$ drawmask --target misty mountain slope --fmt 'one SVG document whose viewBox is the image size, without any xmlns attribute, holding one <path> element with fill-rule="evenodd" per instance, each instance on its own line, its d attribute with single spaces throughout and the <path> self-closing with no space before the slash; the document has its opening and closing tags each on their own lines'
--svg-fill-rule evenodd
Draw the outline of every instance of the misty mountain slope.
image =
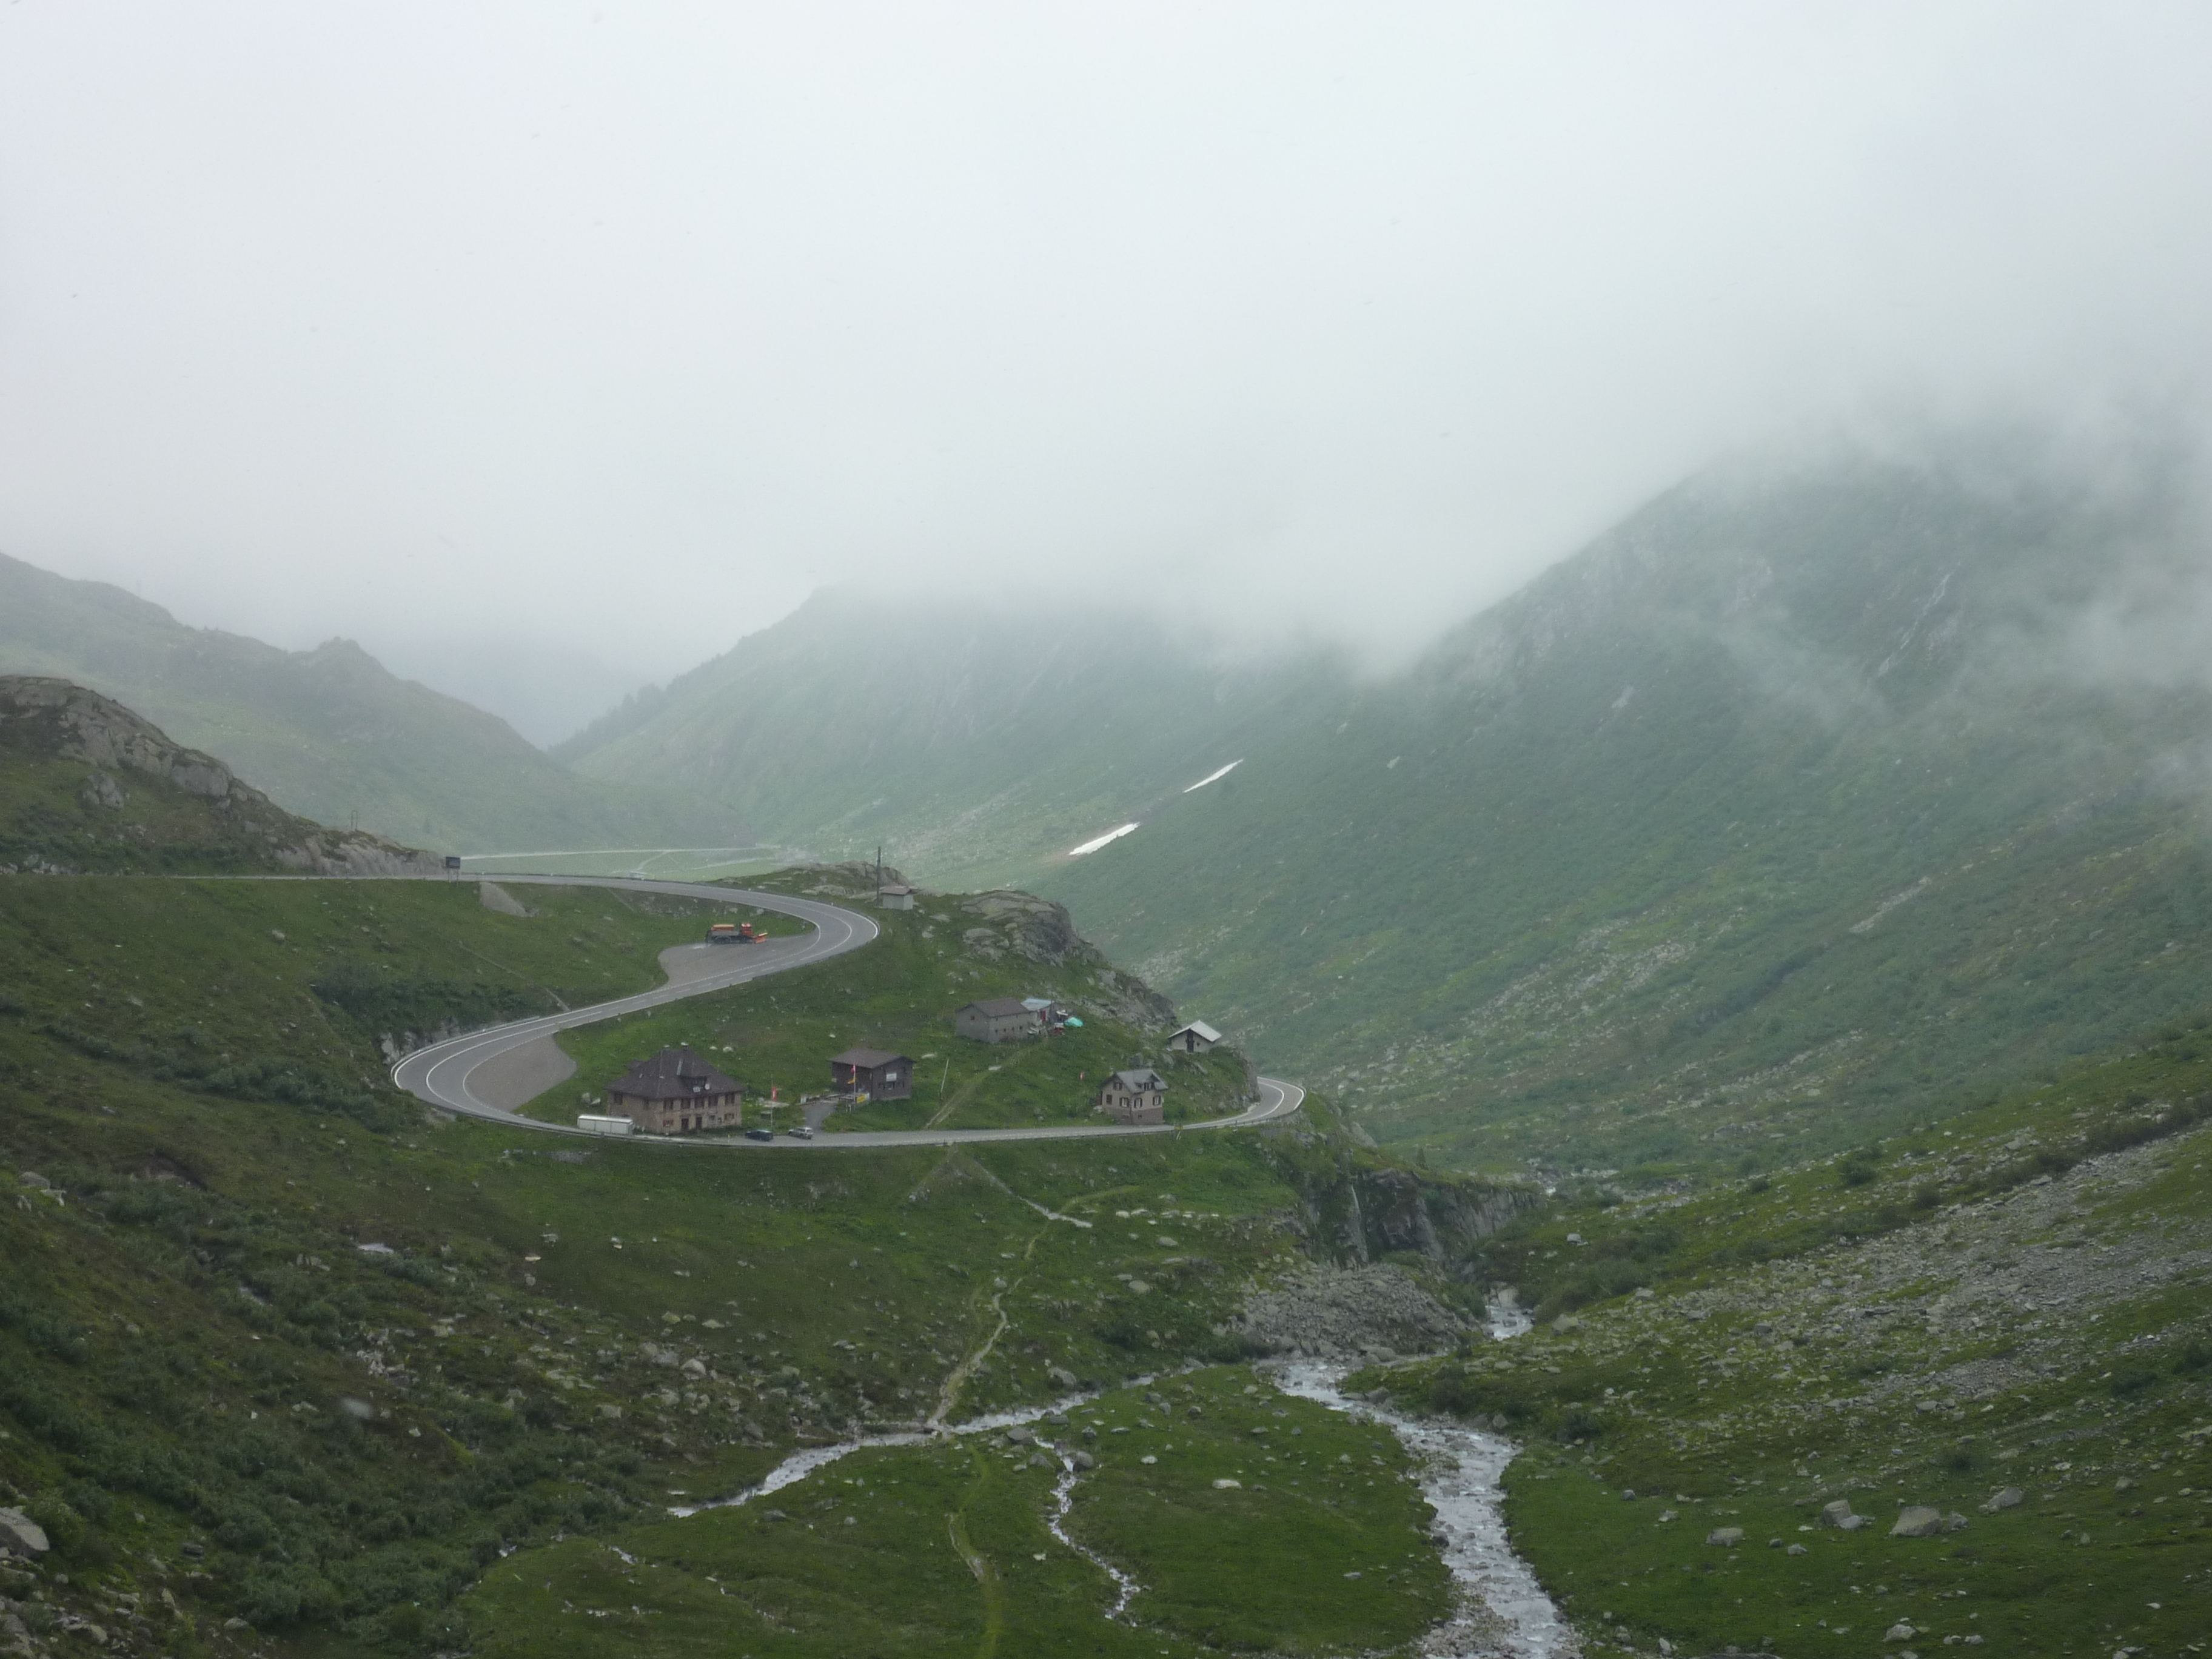
<svg viewBox="0 0 2212 1659">
<path fill-rule="evenodd" d="M 390 673 L 352 642 L 335 639 L 309 652 L 286 652 L 245 637 L 183 626 L 162 609 L 105 584 L 65 579 L 0 555 L 0 672 L 56 676 L 88 685 L 137 709 L 186 744 L 222 756 L 288 810 L 328 824 L 360 823 L 409 843 L 457 851 L 715 842 L 731 834 L 728 816 L 683 801 L 673 791 L 648 787 L 615 791 L 580 777 L 528 744 L 497 717 Z"/>
<path fill-rule="evenodd" d="M 1345 678 L 1333 658 L 1290 653 L 1286 662 L 1218 663 L 1188 635 L 1143 616 L 1025 607 L 1004 597 L 923 606 L 831 592 L 659 691 L 637 697 L 556 750 L 587 775 L 624 786 L 672 776 L 726 805 L 763 836 L 829 859 L 871 855 L 879 842 L 889 860 L 945 886 L 1019 884 L 1079 843 L 1162 804 L 1308 709 L 1332 706 Z"/>
<path fill-rule="evenodd" d="M 1772 1152 L 1846 1142 L 2066 1054 L 2118 1043 L 2171 1012 L 2212 1000 L 2212 867 L 2203 841 L 2207 690 L 2112 648 L 2136 635 L 2120 596 L 2176 582 L 2192 548 L 2177 497 L 2154 483 L 2104 493 L 1856 461 L 1789 476 L 1706 481 L 1675 492 L 1445 641 L 1404 680 L 1346 694 L 1332 720 L 1293 722 L 1224 783 L 1179 802 L 1128 838 L 1039 881 L 1183 1007 L 1235 1032 L 1269 1064 L 1337 1091 L 1382 1136 L 1431 1139 L 1461 1158 L 1603 1163 Z M 2130 661 L 2129 679 L 2099 678 L 2099 654 Z"/>
</svg>

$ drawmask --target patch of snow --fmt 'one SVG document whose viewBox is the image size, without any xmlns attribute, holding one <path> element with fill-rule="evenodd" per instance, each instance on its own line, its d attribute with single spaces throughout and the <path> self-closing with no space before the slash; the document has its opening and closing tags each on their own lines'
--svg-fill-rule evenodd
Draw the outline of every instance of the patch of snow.
<svg viewBox="0 0 2212 1659">
<path fill-rule="evenodd" d="M 1243 763 L 1241 758 L 1224 766 L 1184 789 L 1182 793 L 1191 793 L 1221 779 Z"/>
<path fill-rule="evenodd" d="M 1140 826 L 1136 821 L 1124 824 L 1107 833 L 1070 849 L 1068 854 L 1070 857 L 1083 856 L 1100 849 L 1115 841 L 1131 833 Z"/>
</svg>

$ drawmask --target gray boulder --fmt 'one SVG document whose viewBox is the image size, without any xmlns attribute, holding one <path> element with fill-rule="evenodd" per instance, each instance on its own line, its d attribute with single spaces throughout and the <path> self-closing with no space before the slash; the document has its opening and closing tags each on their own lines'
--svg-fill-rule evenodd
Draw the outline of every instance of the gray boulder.
<svg viewBox="0 0 2212 1659">
<path fill-rule="evenodd" d="M 1934 1536 L 1944 1530 L 1944 1521 L 1942 1512 L 1933 1508 L 1921 1505 L 1909 1505 L 1901 1510 L 1889 1534 L 1896 1537 L 1917 1538 Z"/>
<path fill-rule="evenodd" d="M 1820 1524 L 1851 1531 L 1866 1524 L 1866 1518 L 1854 1515 L 1848 1499 L 1838 1499 L 1824 1505 L 1820 1512 Z"/>
<path fill-rule="evenodd" d="M 44 1555 L 50 1548 L 49 1541 L 42 1528 L 20 1510 L 11 1508 L 0 1508 L 0 1554 L 13 1554 L 30 1558 Z"/>
<path fill-rule="evenodd" d="M 2008 1486 L 1996 1492 L 1979 1506 L 1984 1513 L 1993 1514 L 2003 1510 L 2016 1506 L 2023 1501 L 2024 1493 L 2017 1487 Z"/>
<path fill-rule="evenodd" d="M 1715 1529 L 1710 1533 L 1705 1541 L 1708 1545 L 1732 1548 L 1741 1544 L 1744 1536 L 1744 1530 L 1739 1527 L 1726 1527 Z"/>
<path fill-rule="evenodd" d="M 1095 1468 L 1097 1460 L 1090 1451 L 1079 1450 L 1073 1454 L 1073 1462 L 1079 1470 L 1087 1471 Z"/>
</svg>

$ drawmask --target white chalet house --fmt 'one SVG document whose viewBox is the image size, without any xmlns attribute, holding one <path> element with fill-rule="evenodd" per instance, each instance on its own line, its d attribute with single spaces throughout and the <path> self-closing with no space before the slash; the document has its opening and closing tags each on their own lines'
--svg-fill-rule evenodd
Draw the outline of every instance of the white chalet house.
<svg viewBox="0 0 2212 1659">
<path fill-rule="evenodd" d="M 1207 1053 L 1222 1041 L 1222 1034 L 1204 1022 L 1194 1020 L 1188 1023 L 1170 1034 L 1165 1045 L 1168 1049 L 1193 1054 Z"/>
</svg>

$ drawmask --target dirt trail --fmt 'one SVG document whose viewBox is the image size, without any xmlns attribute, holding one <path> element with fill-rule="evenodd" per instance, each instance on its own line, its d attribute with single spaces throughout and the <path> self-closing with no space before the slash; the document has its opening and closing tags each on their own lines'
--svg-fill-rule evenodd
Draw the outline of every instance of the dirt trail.
<svg viewBox="0 0 2212 1659">
<path fill-rule="evenodd" d="M 990 1291 L 987 1305 L 997 1317 L 995 1325 L 981 1346 L 962 1358 L 947 1377 L 941 1390 L 939 1402 L 927 1422 L 932 1430 L 941 1428 L 975 1369 L 987 1359 L 1012 1320 L 1004 1309 L 1002 1298 L 1023 1282 L 1018 1276 Z M 1026 1264 L 1043 1232 L 1033 1236 L 1023 1250 L 1022 1258 Z"/>
<path fill-rule="evenodd" d="M 962 1515 L 957 1512 L 947 1516 L 949 1539 L 978 1583 L 983 1597 L 985 1611 L 985 1627 L 977 1650 L 977 1659 L 994 1659 L 1006 1623 L 1006 1593 L 1004 1584 L 987 1558 L 975 1549 L 967 1534 Z"/>
<path fill-rule="evenodd" d="M 963 1087 L 944 1099 L 943 1103 L 926 1122 L 925 1128 L 934 1128 L 942 1126 L 947 1119 L 972 1097 L 984 1080 L 988 1073 L 980 1073 L 963 1083 Z"/>
</svg>

